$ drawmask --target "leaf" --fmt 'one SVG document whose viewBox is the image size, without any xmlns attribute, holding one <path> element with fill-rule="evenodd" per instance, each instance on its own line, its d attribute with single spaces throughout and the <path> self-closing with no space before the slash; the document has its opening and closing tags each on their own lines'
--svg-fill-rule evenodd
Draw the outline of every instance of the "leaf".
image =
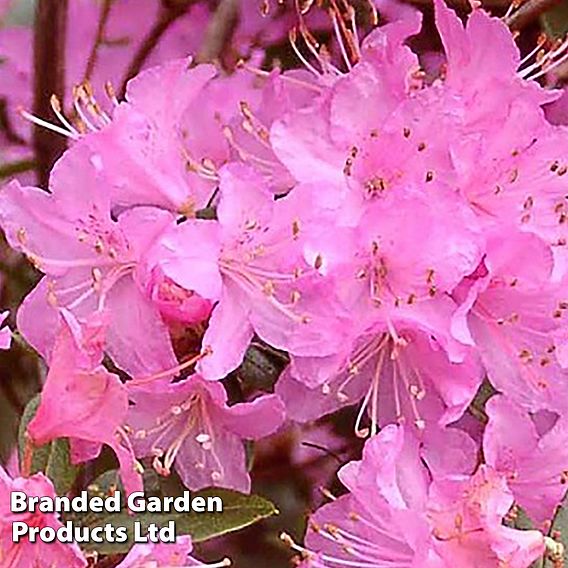
<svg viewBox="0 0 568 568">
<path fill-rule="evenodd" d="M 236 371 L 243 393 L 246 394 L 260 390 L 268 392 L 272 391 L 277 380 L 288 363 L 288 359 L 285 353 L 278 351 L 259 341 L 254 341 L 247 350 L 242 364 Z"/>
<path fill-rule="evenodd" d="M 129 542 L 123 543 L 90 543 L 83 545 L 87 551 L 96 551 L 100 554 L 116 554 L 127 553 L 134 543 L 132 540 L 135 522 L 141 522 L 143 535 L 149 524 L 154 523 L 161 527 L 166 525 L 171 521 L 175 522 L 177 536 L 190 534 L 194 542 L 200 542 L 242 529 L 255 523 L 278 513 L 274 505 L 269 501 L 257 495 L 245 495 L 231 490 L 215 488 L 210 488 L 192 494 L 192 499 L 198 496 L 205 497 L 220 497 L 223 502 L 223 513 L 141 513 L 133 515 L 125 511 L 112 514 L 108 513 L 66 516 L 65 520 L 71 520 L 77 526 L 93 528 L 109 524 L 115 527 L 126 527 L 129 535 Z"/>
<path fill-rule="evenodd" d="M 58 439 L 39 447 L 32 448 L 31 465 L 29 472 L 30 476 L 41 471 L 53 482 L 57 494 L 62 495 L 66 493 L 72 488 L 80 469 L 71 463 L 69 443 L 67 439 Z M 22 469 L 27 442 L 27 427 L 37 412 L 41 399 L 40 394 L 31 399 L 25 409 L 20 422 L 18 437 L 19 447 L 20 468 Z"/>
</svg>

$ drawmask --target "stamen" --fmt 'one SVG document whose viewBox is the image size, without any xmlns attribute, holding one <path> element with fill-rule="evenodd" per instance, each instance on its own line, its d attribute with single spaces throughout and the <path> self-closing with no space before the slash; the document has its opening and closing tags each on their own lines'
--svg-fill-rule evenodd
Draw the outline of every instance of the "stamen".
<svg viewBox="0 0 568 568">
<path fill-rule="evenodd" d="M 56 95 L 52 95 L 50 99 L 50 103 L 53 111 L 62 124 L 71 132 L 75 134 L 76 136 L 80 136 L 80 134 L 75 128 L 67 119 L 62 112 L 61 104 L 59 100 Z"/>
<path fill-rule="evenodd" d="M 289 41 L 291 45 L 293 50 L 298 58 L 301 62 L 306 68 L 308 70 L 318 78 L 320 78 L 320 72 L 316 68 L 312 66 L 309 62 L 303 55 L 299 49 L 296 43 L 297 39 L 297 28 L 292 28 L 289 33 Z"/>
<path fill-rule="evenodd" d="M 19 114 L 25 119 L 39 126 L 47 129 L 71 139 L 76 140 L 80 140 L 80 135 L 75 133 L 77 132 L 74 128 L 73 131 L 62 128 L 36 116 L 28 112 L 23 109 L 19 109 Z"/>
<path fill-rule="evenodd" d="M 178 375 L 183 371 L 195 365 L 196 363 L 212 353 L 212 350 L 210 346 L 206 346 L 202 352 L 187 361 L 169 369 L 141 378 L 134 378 L 129 384 L 132 386 L 136 386 L 149 383 L 159 379 Z"/>
</svg>

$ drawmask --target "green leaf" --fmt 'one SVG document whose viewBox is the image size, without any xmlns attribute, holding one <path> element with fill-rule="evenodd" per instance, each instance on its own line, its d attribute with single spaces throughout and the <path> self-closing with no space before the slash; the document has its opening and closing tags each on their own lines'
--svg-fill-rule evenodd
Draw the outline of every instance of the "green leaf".
<svg viewBox="0 0 568 568">
<path fill-rule="evenodd" d="M 61 495 L 66 493 L 72 488 L 80 469 L 71 463 L 68 439 L 58 439 L 39 447 L 31 448 L 32 454 L 30 462 L 31 466 L 29 472 L 30 476 L 41 471 L 51 479 L 57 493 Z M 29 424 L 35 415 L 39 406 L 41 398 L 37 394 L 27 405 L 21 418 L 18 435 L 19 445 L 20 468 L 22 469 L 24 460 L 24 454 L 29 446 L 26 432 Z"/>
<path fill-rule="evenodd" d="M 132 540 L 135 522 L 141 522 L 143 534 L 152 522 L 160 526 L 165 526 L 171 521 L 175 522 L 177 536 L 190 534 L 194 542 L 200 542 L 242 529 L 278 513 L 274 505 L 269 501 L 257 495 L 246 495 L 231 490 L 215 488 L 210 488 L 192 494 L 192 497 L 220 497 L 223 502 L 223 513 L 143 513 L 132 515 L 125 511 L 112 514 L 108 513 L 66 516 L 64 520 L 71 520 L 76 526 L 80 526 L 93 528 L 109 524 L 115 527 L 126 527 L 128 531 L 129 541 L 125 543 L 90 543 L 83 545 L 87 551 L 96 551 L 100 554 L 116 554 L 127 553 L 133 544 Z"/>
<path fill-rule="evenodd" d="M 493 387 L 489 381 L 486 378 L 481 385 L 468 410 L 468 412 L 485 425 L 488 421 L 488 417 L 485 411 L 486 404 L 491 397 L 495 395 L 497 391 Z"/>
<path fill-rule="evenodd" d="M 0 164 L 0 179 L 9 178 L 21 173 L 25 173 L 32 170 L 36 167 L 36 163 L 32 160 L 20 160 L 22 161 L 9 162 Z"/>
<path fill-rule="evenodd" d="M 282 372 L 288 363 L 288 358 L 286 354 L 271 347 L 259 341 L 254 341 L 247 350 L 242 364 L 236 371 L 243 393 L 246 394 L 260 390 L 269 392 L 273 390 L 276 383 Z"/>
</svg>

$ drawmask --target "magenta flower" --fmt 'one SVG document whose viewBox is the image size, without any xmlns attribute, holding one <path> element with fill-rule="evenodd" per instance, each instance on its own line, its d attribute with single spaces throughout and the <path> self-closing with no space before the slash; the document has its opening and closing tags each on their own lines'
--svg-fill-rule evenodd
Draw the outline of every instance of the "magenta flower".
<svg viewBox="0 0 568 568">
<path fill-rule="evenodd" d="M 275 395 L 262 396 L 250 402 L 228 406 L 224 387 L 219 383 L 206 381 L 198 375 L 193 375 L 183 381 L 149 389 L 132 386 L 130 390 L 131 406 L 128 421 L 133 434 L 132 440 L 137 456 L 153 456 L 155 469 L 162 475 L 169 475 L 173 465 L 188 489 L 196 490 L 211 486 L 220 486 L 246 492 L 250 491 L 250 478 L 246 468 L 245 454 L 242 439 L 255 440 L 275 432 L 285 419 L 283 405 Z"/>
<path fill-rule="evenodd" d="M 503 396 L 496 396 L 487 403 L 489 422 L 485 430 L 483 445 L 485 459 L 495 470 L 507 476 L 507 482 L 517 502 L 538 526 L 547 527 L 547 521 L 551 521 L 567 490 L 568 470 L 567 430 L 565 417 L 560 417 L 551 428 L 543 432 L 539 431 L 538 424 L 531 419 L 530 415 Z"/>
<path fill-rule="evenodd" d="M 298 192 L 276 201 L 267 189 L 262 177 L 248 167 L 235 164 L 221 171 L 221 197 L 217 211 L 218 220 L 189 219 L 165 232 L 148 254 L 148 264 L 158 266 L 164 275 L 183 288 L 216 303 L 203 340 L 204 347 L 212 352 L 198 363 L 197 369 L 207 379 L 223 378 L 240 364 L 254 332 L 274 346 L 294 353 L 308 355 L 325 354 L 331 351 L 333 340 L 346 332 L 341 329 L 341 312 L 332 312 L 334 299 L 332 287 L 304 257 L 301 234 L 303 226 L 308 226 L 317 212 L 306 211 Z"/>
<path fill-rule="evenodd" d="M 561 410 L 566 408 L 565 372 L 561 367 L 555 352 L 559 330 L 566 329 L 562 318 L 567 304 L 562 298 L 565 292 L 564 285 L 552 281 L 553 260 L 551 250 L 537 236 L 505 228 L 488 236 L 487 253 L 485 260 L 473 277 L 467 280 L 456 294 L 462 303 L 454 316 L 453 331 L 456 338 L 477 348 L 492 384 L 514 402 L 532 410 Z"/>
<path fill-rule="evenodd" d="M 145 207 L 124 212 L 115 220 L 105 187 L 104 174 L 96 167 L 85 149 L 77 147 L 67 152 L 54 168 L 51 178 L 51 194 L 36 188 L 22 188 L 16 181 L 10 184 L 0 193 L 0 222 L 13 248 L 24 253 L 45 276 L 25 300 L 18 314 L 18 327 L 27 340 L 49 360 L 58 327 L 57 308 L 64 308 L 83 319 L 93 312 L 107 310 L 109 319 L 106 349 L 118 366 L 135 376 L 172 367 L 177 364 L 166 327 L 157 308 L 143 292 L 136 281 L 136 267 L 152 240 L 174 220 L 166 211 Z"/>
<path fill-rule="evenodd" d="M 104 40 L 98 49 L 96 58 L 91 59 L 91 52 L 97 38 L 98 24 L 101 17 L 101 5 L 94 0 L 78 0 L 69 4 L 68 15 L 69 20 L 66 47 L 66 93 L 71 93 L 74 87 L 88 81 L 93 85 L 95 100 L 101 102 L 108 97 L 103 86 L 108 82 L 119 88 L 129 65 L 160 13 L 162 6 L 158 0 L 118 0 L 112 2 L 105 30 Z M 4 61 L 0 71 L 1 94 L 6 100 L 10 127 L 21 140 L 11 140 L 12 148 L 23 148 L 30 154 L 32 150 L 26 146 L 31 138 L 30 124 L 19 117 L 19 109 L 22 105 L 27 109 L 31 109 L 33 100 L 33 31 L 30 27 L 12 26 L 0 29 L 0 55 Z M 163 34 L 161 40 L 146 61 L 144 67 L 151 66 L 171 58 L 185 56 L 189 53 L 196 52 L 201 44 L 204 30 L 210 14 L 203 2 L 197 2 Z M 80 115 L 87 127 L 93 118 L 89 113 L 85 114 L 81 111 Z"/>
<path fill-rule="evenodd" d="M 124 425 L 128 409 L 128 398 L 126 390 L 117 375 L 108 372 L 102 365 L 105 325 L 103 321 L 92 319 L 84 323 L 77 321 L 69 311 L 61 310 L 61 321 L 50 363 L 49 371 L 42 391 L 40 404 L 36 414 L 29 424 L 27 432 L 32 444 L 42 445 L 57 438 L 70 438 L 75 446 L 75 457 L 77 461 L 94 458 L 99 454 L 103 444 L 110 446 L 116 454 L 119 461 L 122 480 L 128 492 L 140 490 L 142 483 L 140 474 L 141 466 L 136 461 Z"/>
<path fill-rule="evenodd" d="M 12 513 L 10 507 L 12 491 L 23 491 L 29 497 L 55 497 L 55 491 L 50 480 L 41 473 L 28 478 L 19 477 L 12 480 L 0 465 L 0 559 L 4 568 L 21 568 L 25 567 L 44 568 L 83 568 L 87 566 L 87 562 L 77 544 L 63 544 L 56 541 L 49 543 L 44 543 L 39 539 L 35 542 L 31 542 L 25 535 L 20 542 L 14 543 L 12 537 L 12 523 L 17 522 L 25 522 L 29 527 L 42 528 L 49 527 L 56 530 L 63 526 L 60 521 L 58 515 L 53 513 L 43 513 L 39 511 L 23 513 Z"/>
<path fill-rule="evenodd" d="M 352 462 L 340 470 L 339 477 L 349 490 L 348 494 L 321 508 L 311 517 L 305 548 L 291 544 L 303 557 L 305 567 L 324 568 L 340 565 L 398 566 L 443 568 L 458 565 L 465 568 L 505 564 L 515 568 L 526 568 L 544 552 L 544 536 L 537 531 L 519 531 L 502 526 L 502 521 L 514 501 L 503 477 L 484 465 L 474 476 L 453 475 L 432 480 L 420 459 L 417 441 L 405 435 L 402 427 L 390 426 L 366 443 L 362 462 Z"/>
<path fill-rule="evenodd" d="M 219 562 L 211 564 L 206 564 L 190 556 L 193 548 L 190 536 L 180 536 L 175 544 L 165 544 L 161 543 L 155 544 L 138 544 L 134 546 L 117 568 L 172 568 L 176 567 L 185 568 L 195 567 L 196 568 L 223 568 L 231 565 L 230 559 L 225 559 Z"/>
<path fill-rule="evenodd" d="M 200 65 L 190 69 L 191 60 L 187 58 L 172 61 L 143 72 L 129 82 L 125 101 L 117 105 L 108 119 L 101 122 L 78 143 L 87 147 L 104 170 L 109 183 L 110 199 L 113 206 L 126 207 L 141 205 L 151 205 L 190 215 L 206 205 L 214 191 L 217 179 L 216 165 L 220 159 L 226 159 L 228 145 L 217 122 L 213 118 L 214 108 L 208 113 L 204 104 L 211 106 L 204 94 L 207 85 L 218 73 L 213 65 Z M 176 92 L 174 102 L 167 94 Z M 194 129 L 201 134 L 195 141 Z"/>
<path fill-rule="evenodd" d="M 291 368 L 277 384 L 276 391 L 285 402 L 289 416 L 293 419 L 303 421 L 312 420 L 346 405 L 360 404 L 355 431 L 361 437 L 376 433 L 380 427 L 393 422 L 404 422 L 422 431 L 429 425 L 448 424 L 460 418 L 477 392 L 483 376 L 482 370 L 473 351 L 467 352 L 451 338 L 449 326 L 453 303 L 446 297 L 398 312 L 386 321 L 379 321 L 364 331 L 351 343 L 345 343 L 337 355 L 327 358 L 294 358 Z M 370 427 L 364 426 L 366 413 L 369 417 Z"/>
</svg>

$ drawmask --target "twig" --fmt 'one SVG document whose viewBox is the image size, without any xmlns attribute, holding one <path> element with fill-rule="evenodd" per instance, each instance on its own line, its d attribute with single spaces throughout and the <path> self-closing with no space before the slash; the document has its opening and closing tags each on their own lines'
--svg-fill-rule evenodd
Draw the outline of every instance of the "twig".
<svg viewBox="0 0 568 568">
<path fill-rule="evenodd" d="M 484 8 L 505 10 L 511 5 L 511 0 L 481 0 L 482 5 Z M 471 11 L 471 5 L 469 0 L 446 0 L 448 5 L 453 8 L 463 11 Z M 408 3 L 421 6 L 432 6 L 432 0 L 404 0 Z"/>
<path fill-rule="evenodd" d="M 224 48 L 230 40 L 238 22 L 240 0 L 221 0 L 207 28 L 203 45 L 196 58 L 196 62 L 210 62 L 218 60 Z"/>
<path fill-rule="evenodd" d="M 145 37 L 130 63 L 122 79 L 119 91 L 119 98 L 124 98 L 128 81 L 139 73 L 148 58 L 165 33 L 173 23 L 186 13 L 194 1 L 189 1 L 166 2 L 163 6 L 160 15 L 157 21 Z"/>
<path fill-rule="evenodd" d="M 18 174 L 23 173 L 34 170 L 36 167 L 36 162 L 33 160 L 25 159 L 19 161 L 9 162 L 0 164 L 0 180 L 11 177 Z"/>
<path fill-rule="evenodd" d="M 50 106 L 50 98 L 54 93 L 62 101 L 65 89 L 65 53 L 68 0 L 37 0 L 34 29 L 34 100 L 33 109 L 35 115 L 47 120 L 57 120 Z M 66 139 L 42 127 L 34 126 L 33 135 L 33 146 L 36 158 L 36 169 L 38 182 L 41 187 L 47 188 L 50 170 L 55 162 L 66 149 Z"/>
<path fill-rule="evenodd" d="M 95 40 L 88 58 L 85 70 L 84 77 L 85 80 L 89 80 L 94 72 L 98 56 L 98 51 L 105 38 L 105 30 L 110 14 L 113 0 L 104 0 L 100 9 L 100 15 Z"/>
<path fill-rule="evenodd" d="M 21 137 L 15 130 L 13 126 L 12 122 L 8 113 L 7 102 L 5 98 L 0 98 L 0 130 L 4 135 L 6 139 L 9 143 L 21 146 L 26 146 L 27 144 L 26 140 Z"/>
<path fill-rule="evenodd" d="M 524 3 L 510 16 L 505 20 L 508 26 L 515 31 L 523 29 L 537 19 L 542 14 L 562 2 L 564 0 L 529 0 Z"/>
</svg>

